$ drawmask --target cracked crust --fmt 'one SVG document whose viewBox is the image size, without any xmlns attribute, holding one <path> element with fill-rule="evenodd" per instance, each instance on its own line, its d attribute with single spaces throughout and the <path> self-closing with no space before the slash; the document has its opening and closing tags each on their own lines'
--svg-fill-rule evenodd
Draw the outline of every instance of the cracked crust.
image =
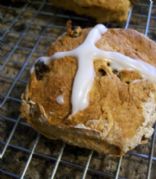
<svg viewBox="0 0 156 179">
<path fill-rule="evenodd" d="M 31 75 L 30 80 L 22 99 L 22 104 L 21 108 L 22 116 L 26 118 L 29 123 L 37 130 L 49 138 L 61 139 L 71 144 L 95 150 L 102 153 L 106 153 L 120 155 L 142 143 L 152 135 L 153 131 L 152 127 L 156 119 L 156 88 L 155 84 L 143 79 L 138 72 L 125 70 L 120 72 L 112 70 L 109 64 L 103 60 L 97 58 L 94 62 L 94 66 L 96 74 L 93 86 L 89 94 L 89 106 L 85 109 L 71 116 L 71 104 L 70 100 L 73 81 L 77 68 L 77 62 L 75 58 L 71 57 L 64 57 L 64 58 L 52 61 L 51 62 L 48 67 L 48 71 L 42 72 L 42 75 L 36 73 L 40 70 L 34 71 Z M 140 58 L 156 67 L 156 59 L 155 55 L 156 47 L 155 43 L 134 30 L 113 29 L 109 29 L 97 43 L 97 47 L 106 50 L 117 51 L 134 58 Z M 89 29 L 83 29 L 78 37 L 73 37 L 68 34 L 65 34 L 58 39 L 50 48 L 48 54 L 49 56 L 58 51 L 64 51 L 73 49 L 82 43 L 88 33 Z M 64 104 L 57 104 L 56 97 L 63 94 L 64 100 Z M 42 78 L 37 78 L 37 74 L 38 75 Z"/>
</svg>

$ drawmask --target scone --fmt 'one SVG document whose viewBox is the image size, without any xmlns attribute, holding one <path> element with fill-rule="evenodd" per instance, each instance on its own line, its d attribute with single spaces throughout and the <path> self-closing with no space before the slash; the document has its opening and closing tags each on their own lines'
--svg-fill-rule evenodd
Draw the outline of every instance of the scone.
<svg viewBox="0 0 156 179">
<path fill-rule="evenodd" d="M 150 138 L 153 132 L 153 125 L 156 120 L 156 54 L 156 45 L 154 42 L 138 32 L 130 29 L 108 29 L 103 25 L 99 24 L 93 28 L 84 29 L 78 28 L 74 30 L 69 30 L 57 39 L 52 45 L 49 50 L 48 57 L 42 57 L 37 60 L 34 66 L 31 70 L 31 76 L 25 92 L 22 96 L 22 102 L 21 111 L 22 115 L 32 126 L 36 130 L 51 139 L 60 139 L 68 143 L 82 147 L 95 150 L 101 153 L 118 155 L 122 155 L 139 144 L 144 143 Z"/>
<path fill-rule="evenodd" d="M 128 12 L 132 4 L 132 0 L 58 0 L 49 0 L 54 6 L 59 7 L 64 9 L 73 11 L 77 13 L 78 14 L 92 17 L 98 21 L 96 22 L 110 22 L 115 21 L 122 22 L 126 20 L 127 18 Z"/>
</svg>

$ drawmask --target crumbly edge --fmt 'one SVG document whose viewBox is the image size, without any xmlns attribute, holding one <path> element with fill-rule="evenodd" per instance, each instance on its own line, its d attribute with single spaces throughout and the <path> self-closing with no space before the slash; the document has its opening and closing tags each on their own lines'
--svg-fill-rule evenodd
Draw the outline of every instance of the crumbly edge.
<svg viewBox="0 0 156 179">
<path fill-rule="evenodd" d="M 27 111 L 23 117 L 27 118 L 27 122 L 37 131 L 38 131 L 45 136 L 50 139 L 57 140 L 61 140 L 73 145 L 84 148 L 87 148 L 105 154 L 107 154 L 119 156 L 123 154 L 121 149 L 118 147 L 114 145 L 110 144 L 104 140 L 101 140 L 99 133 L 100 132 L 95 131 L 91 129 L 83 129 L 79 128 L 69 127 L 54 125 L 49 125 L 48 121 L 43 114 L 38 112 L 39 117 L 34 116 L 30 117 L 30 113 L 31 107 L 26 101 L 23 101 L 23 109 L 24 107 L 26 112 Z"/>
<path fill-rule="evenodd" d="M 132 138 L 125 141 L 125 145 L 123 147 L 123 152 L 125 153 L 130 150 L 136 147 L 138 144 L 145 143 L 147 142 L 147 138 L 148 140 L 152 135 L 154 131 L 153 126 L 156 121 L 156 97 L 154 93 L 150 93 L 150 97 L 148 98 L 146 102 L 142 103 L 143 112 L 144 116 L 144 121 L 141 126 L 137 129 L 136 135 Z"/>
<path fill-rule="evenodd" d="M 33 126 L 33 128 L 40 132 L 47 137 L 51 139 L 60 139 L 66 141 L 66 142 L 77 146 L 84 147 L 90 149 L 95 150 L 101 153 L 117 155 L 121 155 L 134 148 L 139 144 L 146 143 L 148 138 L 150 138 L 154 131 L 153 126 L 156 121 L 156 97 L 154 93 L 151 93 L 149 98 L 142 105 L 144 116 L 144 121 L 140 127 L 138 128 L 136 133 L 134 137 L 126 140 L 125 141 L 124 145 L 120 148 L 107 142 L 106 140 L 101 138 L 100 136 L 101 136 L 100 132 L 87 128 L 78 128 L 72 127 L 51 125 L 48 123 L 48 119 L 44 112 L 39 110 L 37 115 L 31 114 L 33 110 L 31 109 L 33 108 L 37 105 L 31 101 L 29 102 L 24 99 L 22 101 L 22 107 L 23 117 L 27 118 L 29 123 Z M 143 141 L 143 136 L 144 138 L 145 141 Z"/>
</svg>

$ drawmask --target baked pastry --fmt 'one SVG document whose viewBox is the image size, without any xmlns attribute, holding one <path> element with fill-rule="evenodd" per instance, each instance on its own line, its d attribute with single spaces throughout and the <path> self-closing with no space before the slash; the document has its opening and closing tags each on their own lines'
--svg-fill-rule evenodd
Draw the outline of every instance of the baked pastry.
<svg viewBox="0 0 156 179">
<path fill-rule="evenodd" d="M 84 15 L 92 17 L 98 21 L 96 22 L 110 22 L 115 21 L 122 22 L 126 20 L 128 15 L 128 12 L 132 4 L 132 1 L 130 0 L 89 0 L 50 0 L 50 1 L 54 6 L 68 10 L 70 10 L 76 12 L 77 14 Z"/>
<path fill-rule="evenodd" d="M 31 76 L 25 92 L 22 96 L 22 101 L 21 112 L 23 117 L 38 131 L 49 138 L 60 139 L 74 145 L 95 150 L 102 153 L 106 153 L 118 155 L 122 155 L 139 144 L 146 142 L 153 132 L 152 126 L 156 120 L 156 58 L 155 54 L 156 50 L 156 45 L 154 42 L 138 32 L 130 29 L 108 29 L 104 26 L 99 24 L 93 28 L 84 29 L 78 28 L 74 30 L 69 30 L 57 39 L 50 48 L 48 53 L 48 57 L 42 57 L 37 60 L 34 66 L 31 70 Z"/>
</svg>

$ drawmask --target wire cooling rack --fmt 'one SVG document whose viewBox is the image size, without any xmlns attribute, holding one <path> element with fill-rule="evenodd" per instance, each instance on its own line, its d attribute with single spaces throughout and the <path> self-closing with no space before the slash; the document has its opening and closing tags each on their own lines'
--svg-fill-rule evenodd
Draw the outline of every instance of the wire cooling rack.
<svg viewBox="0 0 156 179">
<path fill-rule="evenodd" d="M 21 119 L 19 110 L 21 101 L 20 97 L 26 85 L 29 75 L 29 70 L 36 58 L 46 54 L 48 47 L 59 35 L 65 31 L 66 20 L 71 19 L 75 26 L 79 25 L 83 27 L 95 25 L 95 21 L 88 18 L 76 15 L 71 12 L 60 10 L 55 8 L 46 1 L 42 1 L 30 1 L 24 2 L 20 1 L 16 4 L 12 3 L 8 5 L 7 2 L 0 5 L 0 178 L 5 179 L 11 178 L 42 179 L 54 178 L 73 179 L 83 178 L 92 179 L 99 179 L 103 178 L 108 179 L 112 178 L 119 179 L 142 179 L 146 178 L 151 179 L 156 179 L 156 169 L 155 132 L 149 143 L 145 145 L 138 146 L 135 150 L 131 151 L 123 157 L 118 158 L 99 154 L 93 151 L 82 149 L 65 144 L 59 141 L 48 140 L 33 130 L 25 121 Z M 146 0 L 142 0 L 129 11 L 129 15 L 125 24 L 107 24 L 108 27 L 114 27 L 133 28 L 156 40 L 156 7 L 154 1 Z"/>
</svg>

